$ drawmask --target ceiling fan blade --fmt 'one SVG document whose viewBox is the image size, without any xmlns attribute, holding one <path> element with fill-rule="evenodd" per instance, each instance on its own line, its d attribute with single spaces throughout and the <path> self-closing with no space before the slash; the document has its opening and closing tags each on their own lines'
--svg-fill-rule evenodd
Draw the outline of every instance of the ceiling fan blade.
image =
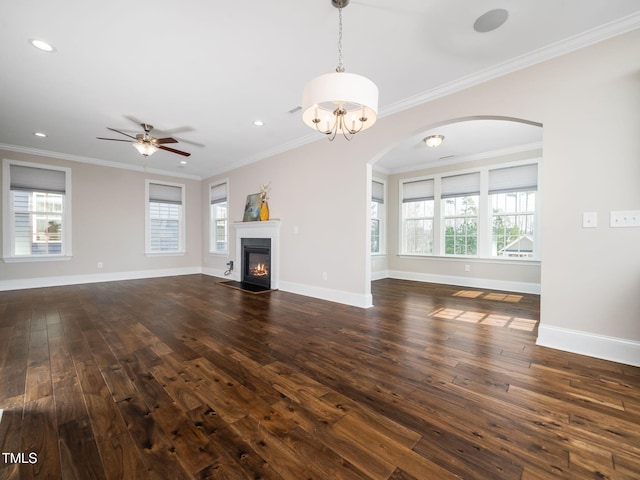
<svg viewBox="0 0 640 480">
<path fill-rule="evenodd" d="M 134 139 L 135 141 L 136 137 L 133 136 L 116 129 L 109 127 L 106 128 L 110 130 L 126 136 Z"/>
<path fill-rule="evenodd" d="M 175 149 L 161 145 L 158 145 L 158 148 L 164 150 L 181 155 L 188 157 L 192 154 L 186 152 Z"/>
<path fill-rule="evenodd" d="M 154 140 L 153 142 L 157 144 L 176 143 L 179 141 L 171 137 L 167 137 L 165 138 L 159 138 Z"/>
<path fill-rule="evenodd" d="M 98 139 L 114 141 L 117 141 L 131 143 L 131 141 L 130 140 L 118 139 L 109 138 L 99 137 L 95 137 Z"/>
</svg>

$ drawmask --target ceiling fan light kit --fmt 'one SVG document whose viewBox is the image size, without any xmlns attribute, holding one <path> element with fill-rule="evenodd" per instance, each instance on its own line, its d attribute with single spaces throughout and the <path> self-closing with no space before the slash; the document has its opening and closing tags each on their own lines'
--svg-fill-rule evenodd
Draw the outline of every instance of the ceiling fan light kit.
<svg viewBox="0 0 640 480">
<path fill-rule="evenodd" d="M 136 142 L 132 143 L 132 145 L 138 152 L 144 156 L 149 156 L 156 152 L 159 149 L 153 145 L 153 144 L 149 142 L 146 143 L 142 141 L 140 142 Z"/>
<path fill-rule="evenodd" d="M 360 75 L 346 73 L 342 61 L 342 8 L 348 5 L 349 0 L 331 0 L 332 5 L 339 10 L 338 65 L 335 72 L 318 76 L 307 83 L 304 87 L 302 105 L 302 119 L 306 125 L 326 135 L 330 141 L 334 140 L 337 134 L 342 134 L 348 141 L 357 133 L 371 127 L 377 119 L 378 103 L 378 89 L 374 82 Z"/>
</svg>

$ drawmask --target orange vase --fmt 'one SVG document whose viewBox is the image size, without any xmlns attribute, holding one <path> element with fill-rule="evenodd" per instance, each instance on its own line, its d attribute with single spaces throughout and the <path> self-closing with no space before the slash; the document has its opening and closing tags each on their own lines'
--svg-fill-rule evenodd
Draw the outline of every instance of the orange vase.
<svg viewBox="0 0 640 480">
<path fill-rule="evenodd" d="M 269 220 L 269 209 L 266 200 L 263 200 L 261 205 L 260 212 L 259 216 L 261 221 L 265 221 Z"/>
</svg>

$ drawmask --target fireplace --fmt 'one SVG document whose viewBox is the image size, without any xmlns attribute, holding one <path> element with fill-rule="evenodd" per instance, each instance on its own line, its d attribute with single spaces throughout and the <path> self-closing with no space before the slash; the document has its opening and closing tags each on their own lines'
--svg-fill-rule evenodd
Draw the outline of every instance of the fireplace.
<svg viewBox="0 0 640 480">
<path fill-rule="evenodd" d="M 241 281 L 243 285 L 267 289 L 271 288 L 271 238 L 241 238 L 242 257 L 241 274 Z"/>
<path fill-rule="evenodd" d="M 236 231 L 236 268 L 233 279 L 239 283 L 251 287 L 245 289 L 258 291 L 263 290 L 279 290 L 279 254 L 280 220 L 274 219 L 266 221 L 235 222 L 234 227 Z M 266 266 L 268 276 L 263 275 L 263 267 L 258 267 L 258 263 Z M 263 251 L 255 251 L 245 252 L 245 244 L 250 250 L 261 249 Z M 268 255 L 269 263 L 264 258 L 259 255 Z M 252 269 L 257 267 L 256 273 L 250 274 Z M 246 283 L 247 280 L 255 283 Z"/>
</svg>

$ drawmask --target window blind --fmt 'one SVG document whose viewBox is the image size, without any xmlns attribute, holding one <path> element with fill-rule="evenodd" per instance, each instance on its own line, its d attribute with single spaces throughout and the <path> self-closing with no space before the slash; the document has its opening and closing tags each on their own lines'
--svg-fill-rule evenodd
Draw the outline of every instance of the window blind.
<svg viewBox="0 0 640 480">
<path fill-rule="evenodd" d="M 478 171 L 473 173 L 444 177 L 443 176 L 441 183 L 441 198 L 448 198 L 466 196 L 479 195 L 480 191 L 480 174 Z"/>
<path fill-rule="evenodd" d="M 182 204 L 182 187 L 162 184 L 149 183 L 149 201 L 159 203 Z"/>
<path fill-rule="evenodd" d="M 227 186 L 226 182 L 220 184 L 211 186 L 210 191 L 210 204 L 222 203 L 227 201 Z"/>
<path fill-rule="evenodd" d="M 434 199 L 434 179 L 426 179 L 428 180 L 423 180 L 408 182 L 402 184 L 402 203 L 417 201 L 430 200 Z"/>
<path fill-rule="evenodd" d="M 527 165 L 497 169 L 489 171 L 489 194 L 522 191 L 536 191 L 537 187 L 538 169 L 536 164 Z"/>
<path fill-rule="evenodd" d="M 382 204 L 384 203 L 384 184 L 380 182 L 374 181 L 372 181 L 372 201 L 375 202 Z"/>
<path fill-rule="evenodd" d="M 65 194 L 65 172 L 61 170 L 57 170 L 10 164 L 10 189 L 15 190 L 34 191 L 61 194 Z"/>
</svg>

